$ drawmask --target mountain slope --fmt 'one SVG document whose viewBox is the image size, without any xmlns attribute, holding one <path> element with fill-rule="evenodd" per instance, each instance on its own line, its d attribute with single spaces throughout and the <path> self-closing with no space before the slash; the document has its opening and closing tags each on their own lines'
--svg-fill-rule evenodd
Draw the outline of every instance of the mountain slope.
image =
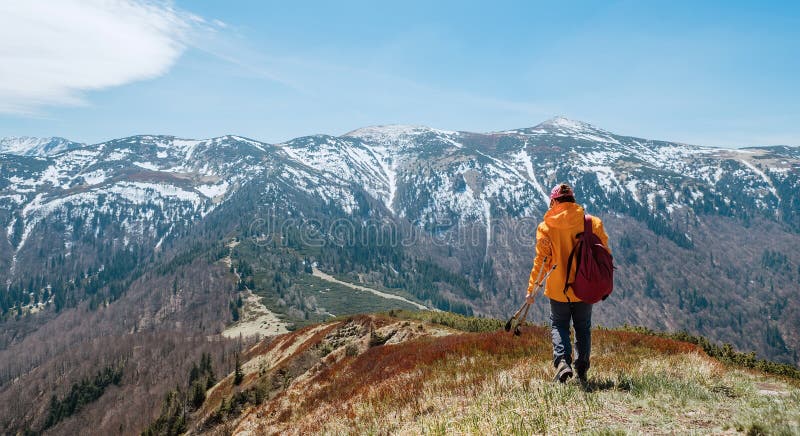
<svg viewBox="0 0 800 436">
<path fill-rule="evenodd" d="M 736 150 L 704 147 L 620 136 L 581 122 L 557 118 L 532 128 L 487 134 L 441 131 L 422 127 L 380 126 L 356 130 L 340 138 L 305 138 L 302 146 L 303 160 L 331 174 L 340 174 L 357 186 L 364 186 L 386 205 L 396 217 L 411 224 L 409 241 L 431 234 L 432 241 L 413 244 L 438 263 L 469 277 L 483 292 L 475 307 L 487 314 L 503 314 L 519 303 L 533 252 L 533 229 L 547 206 L 547 189 L 561 180 L 575 184 L 580 203 L 605 220 L 620 269 L 616 297 L 601 309 L 604 324 L 636 323 L 662 329 L 685 329 L 735 343 L 745 349 L 757 348 L 760 354 L 797 362 L 798 335 L 778 323 L 764 329 L 744 326 L 758 321 L 768 309 L 773 319 L 797 315 L 782 302 L 796 295 L 800 261 L 789 246 L 800 241 L 796 230 L 800 221 L 800 164 L 792 147 L 771 147 Z M 391 272 L 380 272 L 384 283 Z M 362 166 L 374 172 L 357 172 Z M 740 331 L 751 331 L 755 335 L 741 335 Z M 340 161 L 330 156 L 349 156 Z M 730 318 L 738 324 L 731 329 Z"/>
<path fill-rule="evenodd" d="M 85 146 L 86 144 L 77 143 L 60 137 L 39 138 L 31 137 L 4 137 L 0 139 L 0 154 L 14 154 L 24 156 L 38 156 L 42 157 L 56 154 Z"/>
<path fill-rule="evenodd" d="M 588 384 L 553 385 L 547 329 L 537 326 L 525 328 L 521 337 L 490 329 L 490 320 L 456 320 L 488 332 L 470 333 L 412 319 L 372 316 L 354 318 L 308 328 L 255 346 L 242 356 L 242 381 L 235 386 L 233 373 L 214 386 L 200 409 L 189 417 L 189 433 L 214 433 L 222 430 L 257 434 L 356 433 L 386 432 L 396 434 L 444 433 L 495 434 L 568 433 L 588 431 L 611 433 L 669 433 L 675 430 L 720 433 L 738 431 L 775 433 L 800 431 L 798 416 L 799 382 L 723 365 L 692 344 L 624 331 L 596 331 L 593 340 L 593 366 Z"/>
</svg>

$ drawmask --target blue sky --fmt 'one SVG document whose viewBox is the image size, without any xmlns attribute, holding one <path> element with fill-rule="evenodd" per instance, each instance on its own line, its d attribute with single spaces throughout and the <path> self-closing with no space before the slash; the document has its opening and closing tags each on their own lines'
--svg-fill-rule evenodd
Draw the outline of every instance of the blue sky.
<svg viewBox="0 0 800 436">
<path fill-rule="evenodd" d="M 314 133 L 342 134 L 358 127 L 379 124 L 420 124 L 450 130 L 491 131 L 532 126 L 557 114 L 584 121 L 617 133 L 706 145 L 735 146 L 778 144 L 800 145 L 800 7 L 797 2 L 727 2 L 635 1 L 599 2 L 339 1 L 335 2 L 209 1 L 145 2 L 138 0 L 103 2 L 96 0 L 31 1 L 0 5 L 0 54 L 6 61 L 0 70 L 0 136 L 63 136 L 77 141 L 94 142 L 136 134 L 168 134 L 196 139 L 234 133 L 272 143 Z"/>
</svg>

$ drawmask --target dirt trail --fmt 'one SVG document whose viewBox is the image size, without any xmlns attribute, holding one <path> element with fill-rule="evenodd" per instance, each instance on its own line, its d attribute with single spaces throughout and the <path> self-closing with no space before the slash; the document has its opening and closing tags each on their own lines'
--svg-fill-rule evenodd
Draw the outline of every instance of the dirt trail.
<svg viewBox="0 0 800 436">
<path fill-rule="evenodd" d="M 313 270 L 313 275 L 326 281 L 349 287 L 356 290 L 368 292 L 383 298 L 397 300 L 405 302 L 414 306 L 421 310 L 433 310 L 423 305 L 415 302 L 414 302 L 400 296 L 379 291 L 374 289 L 345 282 L 339 280 L 321 271 L 315 267 Z"/>
<path fill-rule="evenodd" d="M 263 337 L 276 335 L 287 333 L 286 323 L 280 320 L 277 315 L 265 307 L 260 301 L 261 297 L 253 294 L 250 290 L 245 290 L 246 295 L 241 313 L 241 320 L 222 331 L 222 335 L 229 338 L 235 338 L 240 336 L 252 336 L 259 335 Z"/>
</svg>

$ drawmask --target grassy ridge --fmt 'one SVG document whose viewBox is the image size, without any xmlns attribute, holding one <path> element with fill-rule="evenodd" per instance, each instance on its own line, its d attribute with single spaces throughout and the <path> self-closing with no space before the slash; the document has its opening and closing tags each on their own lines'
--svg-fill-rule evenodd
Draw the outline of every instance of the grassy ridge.
<svg viewBox="0 0 800 436">
<path fill-rule="evenodd" d="M 541 326 L 526 327 L 521 338 L 498 330 L 501 321 L 476 319 L 441 313 L 392 312 L 395 317 L 427 320 L 453 328 L 474 332 L 441 337 L 430 337 L 387 347 L 373 347 L 353 360 L 344 360 L 323 370 L 316 382 L 324 388 L 303 397 L 287 419 L 303 431 L 331 433 L 478 434 L 587 433 L 591 434 L 666 433 L 689 431 L 703 433 L 748 432 L 752 434 L 796 434 L 800 429 L 800 392 L 796 383 L 784 384 L 759 374 L 733 369 L 705 356 L 701 346 L 660 336 L 621 330 L 597 330 L 594 335 L 593 364 L 589 384 L 552 384 L 551 348 L 548 328 Z M 322 410 L 326 420 L 314 420 Z"/>
<path fill-rule="evenodd" d="M 644 327 L 638 327 L 624 326 L 620 329 L 647 335 L 667 338 L 694 344 L 699 346 L 710 356 L 724 363 L 734 366 L 757 370 L 776 375 L 785 376 L 796 380 L 800 380 L 800 369 L 794 366 L 788 364 L 778 363 L 763 359 L 757 359 L 754 352 L 744 353 L 735 351 L 730 344 L 718 345 L 701 336 L 692 335 L 684 331 L 672 333 L 668 332 L 657 332 Z"/>
<path fill-rule="evenodd" d="M 800 380 L 800 369 L 791 365 L 756 358 L 755 353 L 744 353 L 735 351 L 730 344 L 718 345 L 701 336 L 692 335 L 686 332 L 657 332 L 647 328 L 626 325 L 617 329 L 600 329 L 598 330 L 625 331 L 683 342 L 699 346 L 708 355 L 722 362 L 731 366 L 757 370 L 772 374 Z M 433 312 L 389 311 L 387 315 L 403 319 L 411 319 L 430 322 L 466 332 L 489 332 L 503 329 L 504 321 L 488 318 L 475 318 L 447 312 Z"/>
<path fill-rule="evenodd" d="M 444 313 L 393 310 L 384 314 L 351 316 L 320 326 L 310 326 L 251 349 L 245 356 L 250 368 L 241 387 L 232 386 L 228 376 L 213 392 L 205 406 L 226 417 L 217 424 L 255 433 L 340 434 L 672 434 L 676 433 L 719 434 L 746 432 L 750 434 L 800 434 L 800 381 L 740 368 L 735 361 L 725 362 L 708 357 L 702 345 L 631 328 L 594 330 L 592 364 L 588 383 L 554 384 L 549 327 L 538 325 L 526 326 L 519 337 L 503 331 L 503 321 Z M 238 401 L 254 389 L 261 389 L 263 405 L 256 400 Z M 230 415 L 225 408 L 235 403 L 240 411 Z M 275 362 L 273 367 L 260 367 L 266 362 Z M 373 338 L 395 339 L 392 343 Z"/>
</svg>

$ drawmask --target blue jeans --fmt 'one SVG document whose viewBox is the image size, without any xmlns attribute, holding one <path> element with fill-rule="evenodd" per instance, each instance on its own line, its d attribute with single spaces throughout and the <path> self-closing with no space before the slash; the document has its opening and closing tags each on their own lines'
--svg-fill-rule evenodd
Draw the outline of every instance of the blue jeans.
<svg viewBox="0 0 800 436">
<path fill-rule="evenodd" d="M 572 320 L 576 334 L 575 343 L 576 354 L 575 367 L 578 371 L 589 370 L 591 343 L 591 323 L 592 305 L 581 302 L 568 303 L 550 300 L 551 312 L 550 316 L 553 347 L 553 363 L 556 368 L 562 359 L 572 366 L 572 349 L 570 333 L 570 321 Z"/>
</svg>

